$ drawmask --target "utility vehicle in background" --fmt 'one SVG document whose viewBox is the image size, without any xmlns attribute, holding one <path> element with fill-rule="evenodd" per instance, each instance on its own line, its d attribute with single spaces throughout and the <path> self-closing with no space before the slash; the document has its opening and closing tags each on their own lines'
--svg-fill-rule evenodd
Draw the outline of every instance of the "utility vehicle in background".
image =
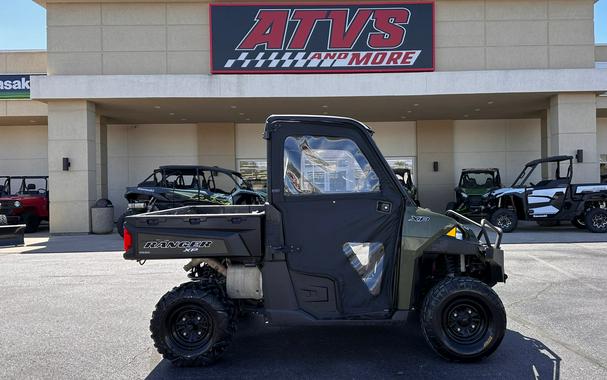
<svg viewBox="0 0 607 380">
<path fill-rule="evenodd" d="M 416 187 L 413 183 L 412 178 L 412 174 L 411 169 L 405 168 L 397 168 L 393 170 L 399 183 L 404 186 L 411 198 L 418 206 L 420 205 L 418 197 L 418 192 Z"/>
<path fill-rule="evenodd" d="M 527 163 L 511 187 L 496 189 L 484 195 L 483 200 L 485 207 L 485 212 L 490 215 L 490 221 L 505 232 L 510 232 L 516 229 L 519 220 L 530 220 L 545 225 L 562 221 L 571 221 L 576 227 L 594 232 L 602 233 L 607 232 L 607 184 L 571 184 L 573 173 L 573 156 L 562 155 L 535 160 Z M 547 178 L 534 182 L 534 178 L 542 178 L 542 166 L 548 174 Z"/>
<path fill-rule="evenodd" d="M 502 303 L 491 287 L 506 280 L 503 252 L 500 248 L 501 231 L 486 221 L 476 224 L 480 232 L 476 234 L 455 219 L 417 207 L 398 180 L 372 139 L 372 130 L 353 119 L 324 116 L 270 116 L 267 121 L 264 136 L 267 141 L 268 173 L 268 202 L 262 205 L 191 206 L 130 216 L 125 219 L 124 258 L 129 260 L 190 259 L 185 268 L 190 280 L 170 291 L 160 299 L 152 315 L 150 328 L 155 346 L 164 357 L 179 366 L 210 365 L 225 352 L 236 330 L 237 316 L 243 312 L 256 312 L 264 315 L 270 325 L 362 324 L 403 321 L 418 314 L 425 339 L 438 354 L 450 360 L 471 361 L 482 359 L 497 349 L 506 331 L 506 314 Z M 495 232 L 496 241 L 489 240 Z"/>
<path fill-rule="evenodd" d="M 8 224 L 18 224 L 22 223 L 26 225 L 25 232 L 30 233 L 37 231 L 42 221 L 49 221 L 49 204 L 48 183 L 48 176 L 0 176 L 0 215 L 5 215 Z"/>
<path fill-rule="evenodd" d="M 119 217 L 116 223 L 119 234 L 123 236 L 123 225 L 125 216 L 146 212 L 167 209 L 189 205 L 210 205 L 215 204 L 219 205 L 236 204 L 263 204 L 265 200 L 265 194 L 253 190 L 252 186 L 236 171 L 217 167 L 185 165 L 172 165 L 168 166 L 161 166 L 135 187 L 128 187 L 125 194 L 128 204 L 126 212 Z"/>
<path fill-rule="evenodd" d="M 463 169 L 461 173 L 458 185 L 455 189 L 456 198 L 456 202 L 449 202 L 446 207 L 446 210 L 453 210 L 466 216 L 473 217 L 486 216 L 483 214 L 484 208 L 483 199 L 483 195 L 502 186 L 501 178 L 499 169 L 495 168 L 489 168 L 485 169 Z"/>
</svg>

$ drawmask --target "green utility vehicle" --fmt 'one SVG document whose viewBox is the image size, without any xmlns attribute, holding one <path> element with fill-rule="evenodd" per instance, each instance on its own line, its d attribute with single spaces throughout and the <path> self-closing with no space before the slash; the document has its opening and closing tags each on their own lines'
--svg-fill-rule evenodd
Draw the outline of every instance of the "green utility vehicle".
<svg viewBox="0 0 607 380">
<path fill-rule="evenodd" d="M 466 216 L 473 217 L 485 216 L 483 213 L 484 208 L 483 201 L 483 195 L 502 186 L 500 173 L 498 168 L 486 168 L 484 169 L 463 169 L 461 173 L 458 185 L 455 189 L 456 198 L 456 202 L 449 202 L 446 207 L 446 210 L 453 210 Z"/>
<path fill-rule="evenodd" d="M 212 364 L 225 352 L 236 330 L 237 316 L 245 312 L 260 313 L 271 325 L 403 323 L 411 316 L 418 316 L 423 334 L 431 347 L 444 358 L 459 361 L 475 361 L 490 355 L 500 345 L 506 330 L 506 314 L 502 303 L 491 287 L 506 280 L 500 230 L 484 220 L 477 224 L 478 234 L 456 220 L 463 217 L 451 211 L 454 218 L 417 207 L 398 180 L 372 139 L 373 132 L 360 122 L 345 118 L 322 116 L 270 116 L 267 121 L 264 137 L 267 141 L 268 173 L 268 202 L 263 205 L 234 205 L 188 206 L 126 217 L 124 235 L 125 259 L 143 262 L 156 259 L 190 259 L 185 268 L 190 280 L 165 294 L 157 304 L 150 323 L 151 335 L 157 350 L 177 366 L 195 366 Z"/>
</svg>

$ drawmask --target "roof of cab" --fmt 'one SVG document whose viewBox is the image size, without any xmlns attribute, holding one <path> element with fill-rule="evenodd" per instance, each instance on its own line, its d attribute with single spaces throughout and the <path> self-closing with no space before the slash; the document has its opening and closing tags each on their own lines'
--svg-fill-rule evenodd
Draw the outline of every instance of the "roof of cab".
<svg viewBox="0 0 607 380">
<path fill-rule="evenodd" d="M 270 132 L 272 132 L 276 129 L 270 129 L 269 127 L 277 122 L 308 122 L 334 124 L 346 124 L 353 125 L 373 135 L 374 131 L 364 124 L 357 120 L 350 118 L 337 116 L 317 115 L 298 115 L 288 114 L 282 115 L 278 115 L 271 115 L 267 118 L 266 123 L 264 138 L 268 138 Z"/>
</svg>

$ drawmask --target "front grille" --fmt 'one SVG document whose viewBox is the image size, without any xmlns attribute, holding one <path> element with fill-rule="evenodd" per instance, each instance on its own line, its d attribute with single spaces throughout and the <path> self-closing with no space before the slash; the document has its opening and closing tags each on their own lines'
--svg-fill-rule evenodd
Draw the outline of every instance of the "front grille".
<svg viewBox="0 0 607 380">
<path fill-rule="evenodd" d="M 482 206 L 482 196 L 478 196 L 474 195 L 476 196 L 469 196 L 469 203 L 471 207 L 475 207 Z"/>
</svg>

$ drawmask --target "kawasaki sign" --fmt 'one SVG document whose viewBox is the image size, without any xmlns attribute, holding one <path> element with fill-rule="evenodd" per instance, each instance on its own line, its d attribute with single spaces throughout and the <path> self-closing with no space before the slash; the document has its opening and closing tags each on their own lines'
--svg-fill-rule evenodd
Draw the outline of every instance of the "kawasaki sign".
<svg viewBox="0 0 607 380">
<path fill-rule="evenodd" d="M 421 2 L 333 4 L 319 3 L 229 4 L 210 4 L 211 50 L 211 73 L 292 73 L 361 72 L 434 71 L 434 2 Z"/>
<path fill-rule="evenodd" d="M 0 99 L 30 99 L 30 75 L 0 75 Z"/>
</svg>

